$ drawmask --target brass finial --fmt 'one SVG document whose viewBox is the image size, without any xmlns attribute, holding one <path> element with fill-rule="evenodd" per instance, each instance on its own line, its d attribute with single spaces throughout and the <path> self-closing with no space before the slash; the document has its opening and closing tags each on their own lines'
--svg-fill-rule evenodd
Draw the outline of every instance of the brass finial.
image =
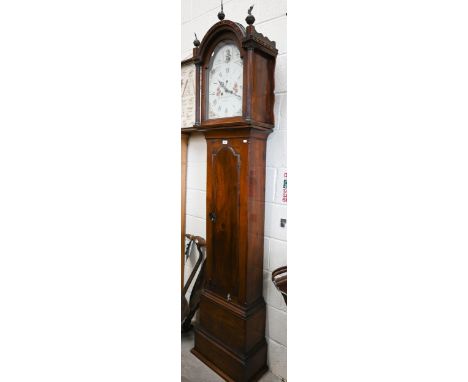
<svg viewBox="0 0 468 382">
<path fill-rule="evenodd" d="M 255 17 L 251 13 L 254 6 L 253 4 L 248 10 L 248 15 L 245 19 L 248 25 L 252 25 L 255 21 Z"/>
<path fill-rule="evenodd" d="M 197 37 L 196 33 L 194 33 L 195 37 L 195 40 L 193 42 L 194 46 L 196 47 L 200 46 L 200 42 Z"/>
<path fill-rule="evenodd" d="M 225 15 L 223 11 L 223 1 L 221 0 L 221 10 L 218 14 L 218 18 L 219 20 L 223 20 L 225 17 Z"/>
</svg>

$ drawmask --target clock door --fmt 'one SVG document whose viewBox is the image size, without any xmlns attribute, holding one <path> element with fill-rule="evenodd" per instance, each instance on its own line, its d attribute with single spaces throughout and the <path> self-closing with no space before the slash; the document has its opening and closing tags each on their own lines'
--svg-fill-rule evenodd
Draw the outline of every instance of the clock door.
<svg viewBox="0 0 468 382">
<path fill-rule="evenodd" d="M 211 240 L 211 251 L 208 255 L 209 262 L 208 264 L 209 288 L 224 298 L 237 300 L 239 291 L 239 236 L 241 156 L 235 146 L 224 144 L 220 141 L 213 142 L 210 174 L 208 175 L 211 179 L 211 203 L 209 203 L 208 218 L 209 240 Z"/>
</svg>

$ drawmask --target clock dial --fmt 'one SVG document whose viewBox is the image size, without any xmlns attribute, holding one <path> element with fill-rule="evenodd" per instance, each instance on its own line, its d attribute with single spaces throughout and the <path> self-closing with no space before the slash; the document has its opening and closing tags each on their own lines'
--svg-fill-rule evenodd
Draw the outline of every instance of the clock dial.
<svg viewBox="0 0 468 382">
<path fill-rule="evenodd" d="M 215 49 L 210 61 L 207 71 L 207 110 L 209 119 L 230 117 L 242 115 L 243 72 L 243 64 L 239 49 L 233 42 L 221 43 Z"/>
</svg>

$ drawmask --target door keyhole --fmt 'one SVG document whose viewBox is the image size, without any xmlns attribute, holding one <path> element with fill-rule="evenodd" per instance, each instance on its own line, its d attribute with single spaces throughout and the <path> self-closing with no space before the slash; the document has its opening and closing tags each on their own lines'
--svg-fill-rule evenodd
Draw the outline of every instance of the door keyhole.
<svg viewBox="0 0 468 382">
<path fill-rule="evenodd" d="M 214 223 L 216 222 L 216 213 L 214 212 L 210 212 L 209 215 L 210 220 Z"/>
</svg>

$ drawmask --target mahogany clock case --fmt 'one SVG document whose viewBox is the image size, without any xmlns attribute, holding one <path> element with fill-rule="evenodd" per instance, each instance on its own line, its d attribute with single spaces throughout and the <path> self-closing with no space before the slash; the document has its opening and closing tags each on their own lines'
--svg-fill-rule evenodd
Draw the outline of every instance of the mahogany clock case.
<svg viewBox="0 0 468 382">
<path fill-rule="evenodd" d="M 277 51 L 274 43 L 256 31 L 253 25 L 245 26 L 228 20 L 222 20 L 212 26 L 198 45 L 193 50 L 193 62 L 195 66 L 195 124 L 190 130 L 203 132 L 207 142 L 207 200 L 206 233 L 207 245 L 206 276 L 207 284 L 200 298 L 199 324 L 195 329 L 195 345 L 192 352 L 226 380 L 240 382 L 257 380 L 267 369 L 266 358 L 265 321 L 266 311 L 263 296 L 263 260 L 266 139 L 274 126 L 274 73 Z M 227 42 L 236 44 L 243 61 L 242 115 L 232 117 L 209 119 L 206 110 L 208 69 L 210 59 L 218 44 Z"/>
<path fill-rule="evenodd" d="M 206 272 L 208 283 L 200 299 L 200 320 L 195 332 L 195 347 L 192 352 L 228 381 L 251 381 L 262 375 L 267 369 L 266 363 L 267 347 L 264 335 L 265 331 L 265 303 L 262 296 L 263 273 L 264 211 L 264 192 L 266 139 L 269 131 L 247 129 L 215 130 L 206 133 L 209 160 L 207 166 L 207 249 Z"/>
</svg>

